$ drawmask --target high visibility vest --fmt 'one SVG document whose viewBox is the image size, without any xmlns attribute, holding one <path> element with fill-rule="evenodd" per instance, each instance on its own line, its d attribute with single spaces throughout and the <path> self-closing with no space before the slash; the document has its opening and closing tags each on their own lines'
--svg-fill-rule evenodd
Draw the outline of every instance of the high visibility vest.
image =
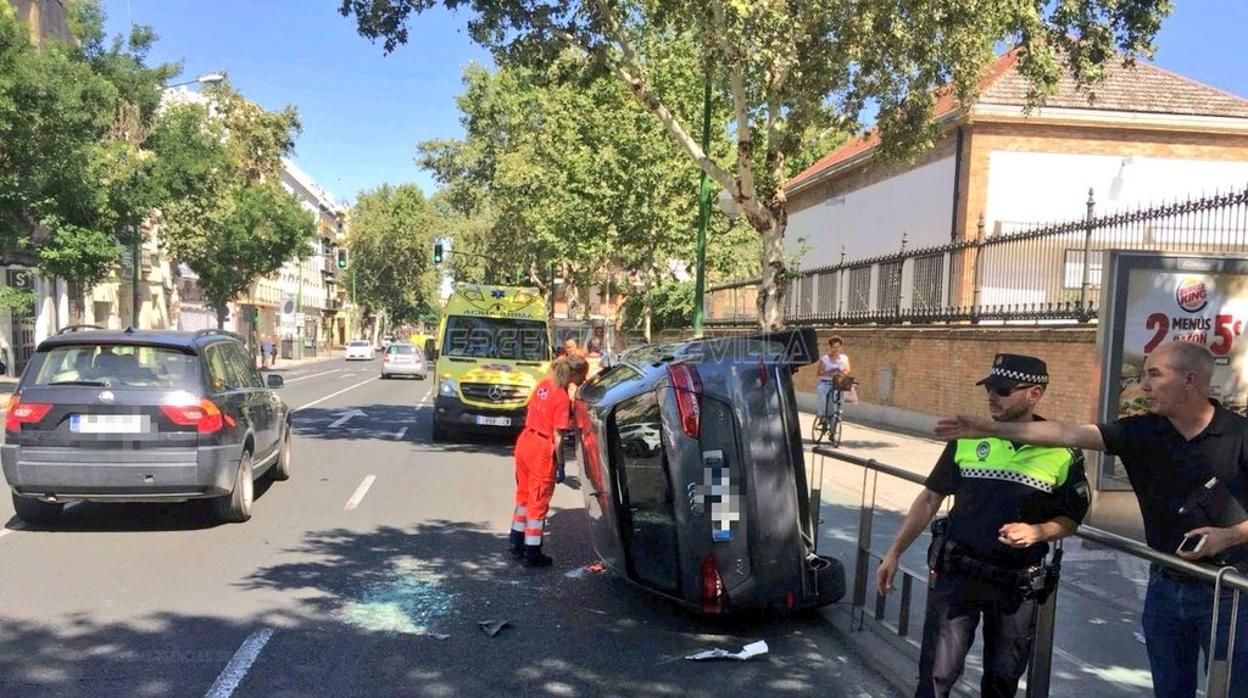
<svg viewBox="0 0 1248 698">
<path fill-rule="evenodd" d="M 1019 483 L 1051 494 L 1066 481 L 1074 457 L 1070 448 L 1024 445 L 1017 448 L 1008 440 L 992 437 L 973 439 L 958 439 L 955 457 L 961 477 L 980 479 L 991 479 Z"/>
</svg>

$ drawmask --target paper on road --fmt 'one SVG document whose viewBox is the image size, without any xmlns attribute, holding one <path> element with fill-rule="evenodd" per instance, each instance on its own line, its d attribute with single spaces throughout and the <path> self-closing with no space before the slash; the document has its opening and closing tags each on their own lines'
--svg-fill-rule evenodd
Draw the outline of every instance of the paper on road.
<svg viewBox="0 0 1248 698">
<path fill-rule="evenodd" d="M 735 653 L 718 648 L 697 653 L 693 655 L 686 656 L 686 660 L 700 661 L 705 660 L 728 659 L 743 661 L 770 652 L 766 641 L 759 641 L 745 645 L 741 651 Z"/>
</svg>

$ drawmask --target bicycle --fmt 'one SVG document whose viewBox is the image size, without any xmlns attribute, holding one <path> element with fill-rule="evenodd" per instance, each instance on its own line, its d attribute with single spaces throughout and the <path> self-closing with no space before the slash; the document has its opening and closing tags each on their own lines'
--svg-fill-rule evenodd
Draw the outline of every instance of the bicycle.
<svg viewBox="0 0 1248 698">
<path fill-rule="evenodd" d="M 854 382 L 851 377 L 841 386 L 835 386 L 827 392 L 823 411 L 816 415 L 812 428 L 815 445 L 821 444 L 826 436 L 831 447 L 837 448 L 841 445 L 843 420 L 843 396 L 846 390 L 851 389 Z"/>
</svg>

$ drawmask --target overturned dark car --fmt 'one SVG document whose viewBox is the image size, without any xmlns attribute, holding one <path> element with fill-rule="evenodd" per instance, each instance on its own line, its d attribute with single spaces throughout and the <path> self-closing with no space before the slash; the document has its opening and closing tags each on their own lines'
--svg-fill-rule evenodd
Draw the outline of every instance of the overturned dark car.
<svg viewBox="0 0 1248 698">
<path fill-rule="evenodd" d="M 845 595 L 845 573 L 840 561 L 815 554 L 815 535 L 792 372 L 818 358 L 815 334 L 807 329 L 745 337 L 708 339 L 641 347 L 624 353 L 611 366 L 580 387 L 573 409 L 577 430 L 577 453 L 586 481 L 582 484 L 595 550 L 608 568 L 638 585 L 696 611 L 712 614 L 749 610 L 784 613 L 833 603 Z"/>
</svg>

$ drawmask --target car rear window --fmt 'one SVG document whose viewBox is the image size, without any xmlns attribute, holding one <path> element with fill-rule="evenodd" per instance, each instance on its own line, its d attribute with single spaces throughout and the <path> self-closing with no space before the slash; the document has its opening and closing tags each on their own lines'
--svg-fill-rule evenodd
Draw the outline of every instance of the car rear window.
<svg viewBox="0 0 1248 698">
<path fill-rule="evenodd" d="M 394 354 L 400 354 L 409 355 L 415 353 L 415 347 L 408 345 L 391 345 L 388 349 L 389 353 Z"/>
<path fill-rule="evenodd" d="M 353 347 L 365 347 L 369 346 L 369 342 L 360 340 L 359 340 L 349 342 L 348 346 Z"/>
<path fill-rule="evenodd" d="M 192 353 L 168 347 L 116 344 L 76 344 L 55 347 L 37 355 L 38 366 L 29 384 L 36 386 L 81 385 L 119 388 L 164 390 L 171 389 L 194 391 L 199 387 L 199 358 Z"/>
</svg>

